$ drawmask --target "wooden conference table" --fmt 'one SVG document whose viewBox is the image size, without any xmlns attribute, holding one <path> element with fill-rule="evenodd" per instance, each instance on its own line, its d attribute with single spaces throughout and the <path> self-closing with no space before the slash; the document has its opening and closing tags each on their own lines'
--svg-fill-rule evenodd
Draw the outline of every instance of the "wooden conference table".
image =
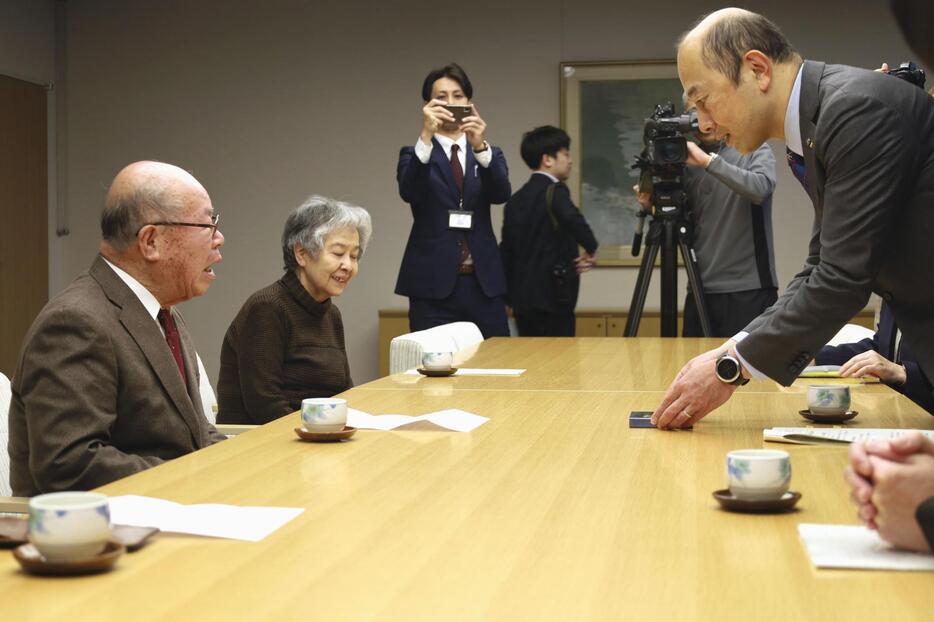
<svg viewBox="0 0 934 622">
<path fill-rule="evenodd" d="M 457 407 L 491 418 L 471 434 L 420 430 L 401 432 L 359 431 L 349 443 L 308 445 L 293 436 L 294 415 L 183 458 L 103 487 L 106 494 L 144 494 L 186 503 L 208 502 L 304 507 L 306 512 L 259 543 L 162 534 L 141 551 L 123 556 L 110 574 L 49 580 L 23 574 L 9 553 L 0 553 L 0 606 L 5 620 L 62 619 L 133 620 L 189 619 L 450 620 L 818 620 L 929 619 L 934 606 L 931 574 L 814 570 L 796 533 L 797 523 L 856 523 L 841 476 L 846 448 L 778 445 L 792 453 L 792 489 L 804 493 L 797 512 L 779 515 L 746 515 L 721 512 L 710 493 L 725 486 L 724 455 L 730 448 L 761 447 L 763 427 L 802 425 L 803 383 L 786 389 L 767 381 L 753 381 L 689 433 L 627 428 L 630 410 L 651 410 L 684 360 L 716 344 L 717 340 L 582 338 L 489 340 L 466 362 L 468 367 L 525 367 L 524 376 L 431 378 L 397 375 L 365 384 L 344 394 L 351 406 L 372 413 L 416 414 Z M 856 426 L 934 428 L 934 420 L 910 402 L 882 385 L 853 385 Z"/>
</svg>

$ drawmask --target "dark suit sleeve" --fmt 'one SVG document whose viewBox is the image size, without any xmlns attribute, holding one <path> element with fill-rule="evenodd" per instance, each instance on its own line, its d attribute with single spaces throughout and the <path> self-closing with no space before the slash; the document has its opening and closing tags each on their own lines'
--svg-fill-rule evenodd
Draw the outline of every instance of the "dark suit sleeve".
<svg viewBox="0 0 934 622">
<path fill-rule="evenodd" d="M 930 548 L 934 551 L 934 497 L 931 497 L 920 504 L 916 512 L 915 516 L 927 541 Z"/>
<path fill-rule="evenodd" d="M 411 204 L 423 201 L 428 193 L 429 167 L 427 163 L 423 164 L 418 158 L 415 153 L 414 147 L 403 147 L 400 152 L 397 168 L 397 179 L 400 197 L 407 203 Z"/>
<path fill-rule="evenodd" d="M 515 221 L 514 208 L 509 203 L 514 199 L 510 199 L 507 203 L 504 209 L 502 230 L 501 232 L 500 253 L 506 279 L 507 283 L 507 291 L 504 297 L 507 304 L 511 305 L 510 294 L 515 286 L 513 273 L 515 269 L 516 255 L 514 236 Z"/>
<path fill-rule="evenodd" d="M 501 148 L 491 147 L 493 153 L 489 167 L 478 166 L 478 174 L 481 180 L 483 189 L 483 195 L 486 201 L 491 204 L 500 204 L 508 201 L 511 194 L 511 186 L 509 181 L 507 164 Z"/>
<path fill-rule="evenodd" d="M 288 347 L 289 333 L 285 313 L 279 309 L 273 300 L 255 300 L 248 310 L 248 315 L 239 336 L 239 347 L 237 352 L 239 378 L 243 403 L 252 421 L 257 424 L 265 424 L 294 411 L 286 398 L 283 383 L 284 360 Z"/>
<path fill-rule="evenodd" d="M 24 415 L 28 423 L 29 469 L 37 489 L 46 492 L 70 490 L 88 490 L 162 463 L 161 458 L 125 453 L 112 445 L 110 431 L 117 418 L 119 370 L 107 328 L 90 314 L 70 309 L 61 309 L 49 315 L 42 327 L 35 332 L 23 356 L 20 376 L 16 381 Z M 158 417 L 164 414 L 139 412 L 138 417 Z"/>
<path fill-rule="evenodd" d="M 897 112 L 859 94 L 850 94 L 846 97 L 827 98 L 816 133 L 817 155 L 827 174 L 822 191 L 822 204 L 806 268 L 791 284 L 775 306 L 751 324 L 751 333 L 737 346 L 740 353 L 754 367 L 782 384 L 789 385 L 814 354 L 836 331 L 865 306 L 870 294 L 872 277 L 880 267 L 899 208 L 904 205 L 916 180 L 908 178 L 911 167 L 905 164 L 918 156 L 919 139 Z M 873 128 L 871 141 L 867 136 L 866 127 Z"/>
<path fill-rule="evenodd" d="M 854 356 L 871 350 L 879 352 L 875 334 L 873 338 L 867 338 L 855 343 L 851 343 L 841 344 L 837 346 L 825 346 L 820 350 L 815 358 L 816 365 L 843 365 Z"/>
<path fill-rule="evenodd" d="M 916 361 L 902 361 L 906 371 L 906 383 L 900 387 L 896 387 L 900 392 L 930 413 L 934 415 L 934 388 Z"/>
<path fill-rule="evenodd" d="M 555 188 L 552 208 L 556 218 L 559 222 L 561 228 L 572 236 L 579 246 L 583 247 L 589 254 L 594 254 L 598 247 L 598 243 L 589 225 L 579 210 L 574 205 L 571 199 L 568 187 L 562 183 L 558 183 Z"/>
</svg>

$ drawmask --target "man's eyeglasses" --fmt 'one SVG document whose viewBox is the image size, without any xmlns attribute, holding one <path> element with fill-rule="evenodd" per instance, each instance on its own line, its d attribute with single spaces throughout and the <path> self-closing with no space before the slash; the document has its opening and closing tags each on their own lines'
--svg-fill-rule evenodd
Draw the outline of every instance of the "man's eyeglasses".
<svg viewBox="0 0 934 622">
<path fill-rule="evenodd" d="M 211 215 L 211 223 L 193 223 L 170 221 L 164 221 L 149 223 L 149 225 L 164 226 L 183 226 L 207 228 L 211 230 L 211 236 L 213 237 L 217 231 L 220 215 L 216 212 Z"/>
</svg>

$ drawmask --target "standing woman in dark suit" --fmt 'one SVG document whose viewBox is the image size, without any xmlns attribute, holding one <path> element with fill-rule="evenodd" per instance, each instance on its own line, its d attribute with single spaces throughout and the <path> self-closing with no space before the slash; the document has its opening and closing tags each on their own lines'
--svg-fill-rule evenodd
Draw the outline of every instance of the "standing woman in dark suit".
<svg viewBox="0 0 934 622">
<path fill-rule="evenodd" d="M 455 321 L 470 321 L 477 325 L 485 337 L 508 335 L 505 307 L 506 282 L 490 217 L 491 203 L 504 203 L 511 195 L 507 166 L 501 150 L 490 145 L 485 138 L 486 124 L 470 101 L 473 93 L 472 85 L 461 67 L 453 63 L 429 73 L 422 86 L 423 127 L 414 147 L 402 147 L 397 172 L 400 197 L 410 205 L 414 219 L 394 293 L 409 297 L 410 330 L 416 331 Z"/>
<path fill-rule="evenodd" d="M 227 331 L 222 348 L 218 388 L 219 406 L 218 423 L 263 424 L 300 409 L 302 398 L 329 397 L 353 387 L 346 352 L 341 314 L 330 298 L 341 294 L 358 271 L 358 263 L 371 236 L 371 218 L 364 209 L 320 196 L 312 196 L 288 216 L 282 237 L 282 245 L 285 273 L 278 281 L 254 293 L 245 303 Z"/>
</svg>

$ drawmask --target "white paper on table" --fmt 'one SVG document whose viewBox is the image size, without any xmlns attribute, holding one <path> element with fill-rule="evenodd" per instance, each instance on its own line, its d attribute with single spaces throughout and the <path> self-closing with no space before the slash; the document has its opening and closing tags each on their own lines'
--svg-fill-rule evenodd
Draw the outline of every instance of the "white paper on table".
<svg viewBox="0 0 934 622">
<path fill-rule="evenodd" d="M 799 524 L 798 531 L 814 566 L 818 568 L 839 568 L 860 569 L 934 571 L 934 555 L 898 550 L 881 540 L 876 532 L 861 526 L 816 524 Z"/>
<path fill-rule="evenodd" d="M 458 368 L 456 372 L 451 376 L 519 376 L 524 373 L 526 369 L 489 368 L 488 368 Z M 420 375 L 416 368 L 404 372 L 409 375 Z"/>
<path fill-rule="evenodd" d="M 791 443 L 795 444 L 850 443 L 857 441 L 878 440 L 891 440 L 908 432 L 917 431 L 934 441 L 934 431 L 926 430 L 851 428 L 822 428 L 779 427 L 763 429 L 763 439 L 767 441 Z"/>
<path fill-rule="evenodd" d="M 373 415 L 359 410 L 348 408 L 347 425 L 352 427 L 359 428 L 383 430 L 391 430 L 407 424 L 419 421 L 428 421 L 446 429 L 461 432 L 470 432 L 490 419 L 458 409 L 450 409 L 439 411 L 416 417 L 396 414 Z"/>
<path fill-rule="evenodd" d="M 109 502 L 112 523 L 142 527 L 156 527 L 162 531 L 251 541 L 255 542 L 261 540 L 303 512 L 304 508 L 271 507 L 212 504 L 185 505 L 157 498 L 133 495 L 110 497 Z"/>
</svg>

